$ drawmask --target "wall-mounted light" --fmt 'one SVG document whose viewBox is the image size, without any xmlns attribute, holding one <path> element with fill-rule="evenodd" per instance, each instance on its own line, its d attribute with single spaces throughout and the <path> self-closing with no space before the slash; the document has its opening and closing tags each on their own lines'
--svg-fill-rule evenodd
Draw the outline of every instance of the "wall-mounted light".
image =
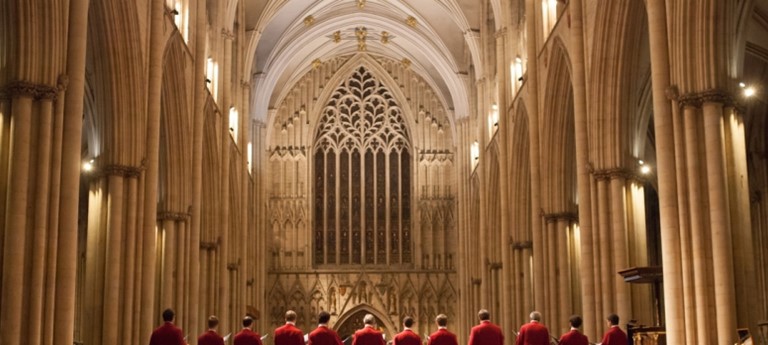
<svg viewBox="0 0 768 345">
<path fill-rule="evenodd" d="M 646 175 L 650 173 L 651 171 L 652 170 L 650 166 L 646 164 L 645 163 L 643 160 L 639 160 L 638 162 L 640 166 L 640 173 L 644 175 Z"/>
<path fill-rule="evenodd" d="M 83 162 L 82 166 L 82 170 L 87 173 L 93 171 L 94 169 L 94 159 L 91 159 L 84 162 Z"/>
<path fill-rule="evenodd" d="M 752 97 L 756 92 L 754 88 L 755 87 L 746 87 L 743 92 L 745 97 Z"/>
<path fill-rule="evenodd" d="M 171 10 L 170 13 L 175 16 L 175 15 L 179 15 L 179 11 L 178 10 L 174 8 L 174 9 Z"/>
<path fill-rule="evenodd" d="M 253 150 L 252 143 L 250 142 L 248 142 L 247 147 L 247 166 L 249 173 L 252 172 L 252 162 Z"/>
<path fill-rule="evenodd" d="M 229 125 L 230 131 L 232 135 L 236 140 L 237 138 L 239 119 L 239 114 L 237 109 L 233 106 L 230 107 L 229 116 Z"/>
</svg>

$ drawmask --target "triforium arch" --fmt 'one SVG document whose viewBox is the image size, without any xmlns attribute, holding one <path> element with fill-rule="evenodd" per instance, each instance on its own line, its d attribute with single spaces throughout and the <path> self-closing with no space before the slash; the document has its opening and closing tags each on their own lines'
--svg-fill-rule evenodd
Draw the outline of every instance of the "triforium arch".
<svg viewBox="0 0 768 345">
<path fill-rule="evenodd" d="M 578 245 L 578 216 L 576 212 L 576 200 L 577 194 L 573 87 L 571 62 L 561 38 L 556 36 L 550 52 L 549 63 L 547 67 L 545 101 L 543 108 L 541 140 L 541 188 L 542 198 L 541 229 L 533 229 L 533 237 L 538 237 L 541 241 L 534 240 L 534 260 L 541 262 L 542 283 L 543 305 L 536 307 L 543 310 L 547 322 L 557 333 L 568 329 L 566 322 L 569 316 L 577 311 L 580 296 L 575 294 L 580 275 L 574 273 L 571 265 L 577 258 L 572 248 Z"/>
</svg>

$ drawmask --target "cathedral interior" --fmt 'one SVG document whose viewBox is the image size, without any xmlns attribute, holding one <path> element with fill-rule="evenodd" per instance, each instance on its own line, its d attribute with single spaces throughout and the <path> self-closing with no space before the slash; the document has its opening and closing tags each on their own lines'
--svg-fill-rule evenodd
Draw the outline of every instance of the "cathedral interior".
<svg viewBox="0 0 768 345">
<path fill-rule="evenodd" d="M 344 339 L 362 326 L 363 315 L 372 314 L 388 340 L 398 333 L 406 316 L 416 319 L 414 328 L 421 337 L 435 330 L 435 315 L 447 314 L 450 328 L 464 344 L 481 308 L 488 309 L 510 344 L 531 311 L 538 310 L 553 336 L 567 332 L 569 315 L 582 315 L 584 333 L 595 343 L 606 329 L 605 316 L 615 312 L 639 344 L 735 344 L 747 330 L 756 345 L 768 342 L 768 0 L 4 0 L 0 6 L 0 345 L 146 344 L 165 307 L 176 310 L 176 323 L 194 345 L 209 315 L 219 316 L 221 334 L 238 331 L 244 314 L 254 317 L 259 333 L 270 335 L 288 309 L 298 312 L 297 326 L 307 332 L 315 328 L 319 310 L 332 313 L 330 325 Z"/>
</svg>

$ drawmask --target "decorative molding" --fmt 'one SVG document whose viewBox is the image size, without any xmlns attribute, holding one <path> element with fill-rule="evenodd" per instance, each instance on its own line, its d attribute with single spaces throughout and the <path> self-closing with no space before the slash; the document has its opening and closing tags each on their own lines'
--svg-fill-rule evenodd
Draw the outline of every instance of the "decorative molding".
<svg viewBox="0 0 768 345">
<path fill-rule="evenodd" d="M 679 102 L 681 107 L 691 106 L 692 107 L 700 107 L 704 104 L 709 103 L 716 103 L 721 104 L 724 106 L 731 106 L 736 107 L 737 103 L 730 93 L 719 89 L 713 89 L 701 92 L 686 94 L 679 97 Z"/>
<path fill-rule="evenodd" d="M 98 173 L 94 175 L 98 177 L 107 176 L 119 176 L 127 178 L 138 178 L 140 175 L 143 169 L 142 167 L 135 167 L 131 166 L 114 164 L 109 164 L 100 169 L 97 169 Z M 95 167 L 98 168 L 98 165 Z"/>
<path fill-rule="evenodd" d="M 531 241 L 518 241 L 512 243 L 512 248 L 513 250 L 517 250 L 532 249 L 533 247 L 533 242 Z"/>
<path fill-rule="evenodd" d="M 221 33 L 223 38 L 231 41 L 235 39 L 235 35 L 231 30 L 223 29 L 222 28 Z"/>
<path fill-rule="evenodd" d="M 16 81 L 8 84 L 0 93 L 0 98 L 5 99 L 9 99 L 17 97 L 23 97 L 32 98 L 36 100 L 55 100 L 59 89 L 57 87 L 43 84 L 39 84 L 22 81 Z"/>
<path fill-rule="evenodd" d="M 411 27 L 414 28 L 418 25 L 418 21 L 415 17 L 411 16 L 408 16 L 405 21 L 406 24 Z"/>
<path fill-rule="evenodd" d="M 212 251 L 217 249 L 219 245 L 219 242 L 205 241 L 201 241 L 200 244 L 200 249 L 208 251 Z"/>
<path fill-rule="evenodd" d="M 590 171 L 596 180 L 611 180 L 617 178 L 623 178 L 632 181 L 644 182 L 648 179 L 643 176 L 632 170 L 624 168 L 612 168 L 610 169 L 594 170 Z"/>
<path fill-rule="evenodd" d="M 419 153 L 419 162 L 426 165 L 447 165 L 452 164 L 454 160 L 454 155 L 452 151 L 446 150 L 421 150 Z"/>
<path fill-rule="evenodd" d="M 545 220 L 546 223 L 550 223 L 559 221 L 564 220 L 573 222 L 577 222 L 579 221 L 577 213 L 569 212 L 561 212 L 557 213 L 553 213 L 543 214 L 542 216 Z"/>
<path fill-rule="evenodd" d="M 61 74 L 57 79 L 57 90 L 60 92 L 64 92 L 67 90 L 69 82 L 69 76 L 65 74 Z"/>
<path fill-rule="evenodd" d="M 183 221 L 187 220 L 191 218 L 191 213 L 180 212 L 162 211 L 157 213 L 157 220 L 160 221 L 170 220 L 177 221 Z"/>
<path fill-rule="evenodd" d="M 269 159 L 272 161 L 301 161 L 306 160 L 306 156 L 307 148 L 304 146 L 279 146 L 269 151 Z"/>
<path fill-rule="evenodd" d="M 676 85 L 670 85 L 665 91 L 665 93 L 666 97 L 670 100 L 675 100 L 675 101 L 679 100 L 680 96 L 679 94 L 679 90 Z"/>
<path fill-rule="evenodd" d="M 304 25 L 308 27 L 314 24 L 316 20 L 313 15 L 307 15 L 303 20 Z"/>
</svg>

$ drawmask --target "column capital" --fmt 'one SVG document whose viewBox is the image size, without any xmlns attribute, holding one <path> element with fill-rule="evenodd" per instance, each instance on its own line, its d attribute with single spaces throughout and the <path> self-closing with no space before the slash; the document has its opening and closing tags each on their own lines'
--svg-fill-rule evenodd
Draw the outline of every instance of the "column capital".
<svg viewBox="0 0 768 345">
<path fill-rule="evenodd" d="M 225 28 L 222 28 L 221 32 L 222 36 L 225 40 L 227 40 L 231 41 L 235 39 L 235 36 L 233 32 L 232 31 Z"/>
<path fill-rule="evenodd" d="M 679 97 L 680 106 L 684 107 L 689 106 L 696 107 L 700 107 L 704 104 L 711 103 L 716 103 L 725 106 L 732 106 L 734 107 L 738 104 L 731 94 L 726 91 L 719 89 L 711 89 L 705 91 L 685 94 Z"/>
<path fill-rule="evenodd" d="M 191 218 L 191 214 L 189 213 L 183 212 L 161 211 L 157 213 L 157 220 L 160 221 L 170 220 L 177 221 L 184 221 Z"/>
<path fill-rule="evenodd" d="M 19 97 L 25 97 L 37 100 L 43 99 L 46 100 L 55 100 L 57 96 L 58 87 L 42 84 L 33 83 L 25 81 L 15 81 L 6 85 L 0 92 L 0 99 L 7 99 Z"/>
<path fill-rule="evenodd" d="M 630 169 L 621 167 L 619 168 L 612 168 L 592 171 L 593 177 L 597 180 L 611 180 L 621 178 L 632 181 L 645 182 L 646 178 L 640 175 L 636 172 Z"/>
<path fill-rule="evenodd" d="M 115 164 L 111 164 L 104 167 L 101 171 L 101 175 L 106 176 L 110 176 L 115 175 L 129 178 L 134 177 L 139 177 L 143 168 L 131 166 Z"/>
<path fill-rule="evenodd" d="M 550 223 L 555 222 L 562 220 L 576 222 L 578 222 L 578 214 L 573 212 L 558 212 L 556 213 L 551 213 L 543 214 L 543 218 L 544 218 L 546 223 Z"/>
</svg>

